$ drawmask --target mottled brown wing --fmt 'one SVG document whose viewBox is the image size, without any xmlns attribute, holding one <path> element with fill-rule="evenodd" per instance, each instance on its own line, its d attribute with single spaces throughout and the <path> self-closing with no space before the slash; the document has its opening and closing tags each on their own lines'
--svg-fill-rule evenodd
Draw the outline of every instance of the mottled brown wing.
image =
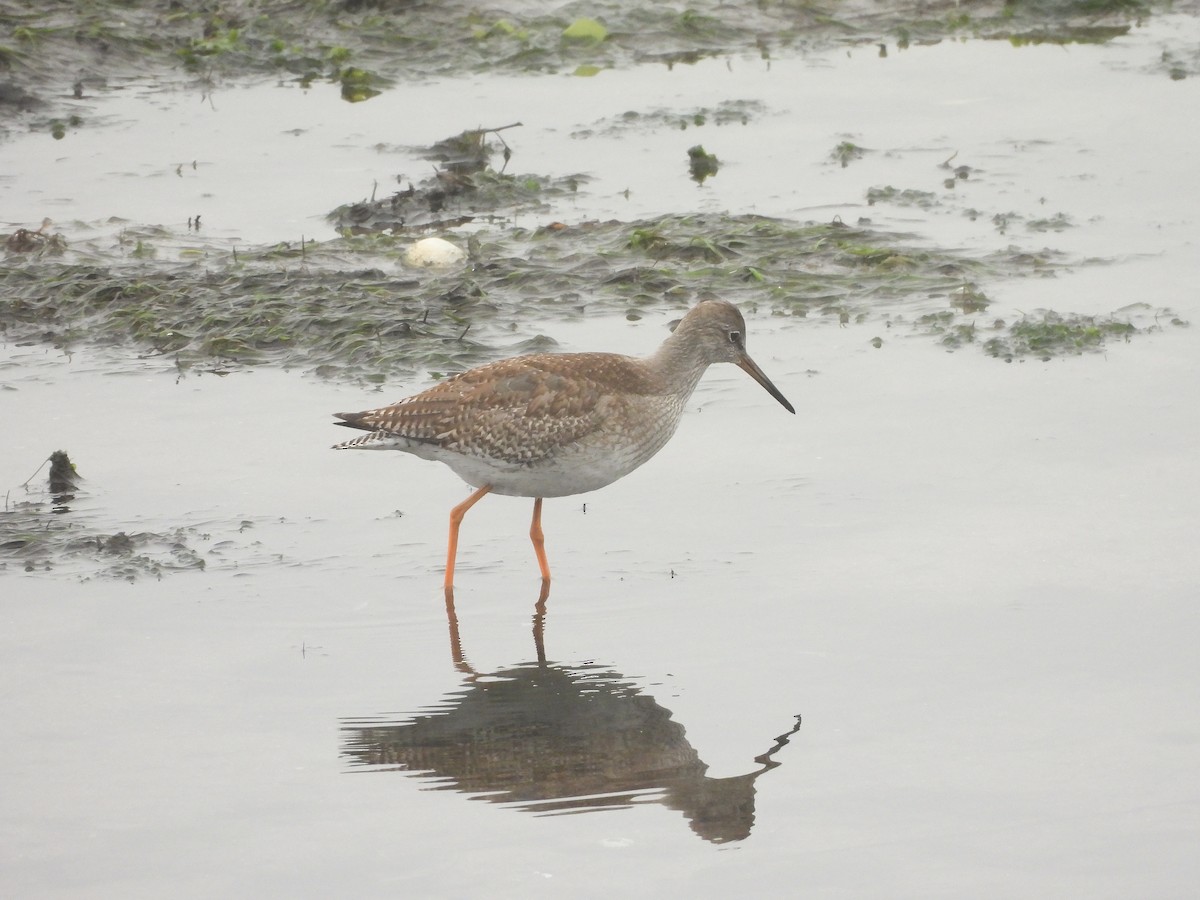
<svg viewBox="0 0 1200 900">
<path fill-rule="evenodd" d="M 504 360 L 464 372 L 390 406 L 355 414 L 337 414 L 347 425 L 431 443 L 456 452 L 515 462 L 536 462 L 565 446 L 580 441 L 600 428 L 615 409 L 635 396 L 654 393 L 654 386 L 634 360 L 617 354 L 543 354 Z"/>
</svg>

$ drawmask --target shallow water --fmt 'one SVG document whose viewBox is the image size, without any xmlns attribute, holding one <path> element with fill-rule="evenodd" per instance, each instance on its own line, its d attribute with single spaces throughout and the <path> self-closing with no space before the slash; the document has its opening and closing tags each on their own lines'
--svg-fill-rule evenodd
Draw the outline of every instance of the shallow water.
<svg viewBox="0 0 1200 900">
<path fill-rule="evenodd" d="M 1195 18 L 1163 17 L 1107 45 L 1014 48 L 999 41 L 948 42 L 879 56 L 875 50 L 768 60 L 735 57 L 673 67 L 645 66 L 583 78 L 568 75 L 477 78 L 403 85 L 363 104 L 342 103 L 336 87 L 255 82 L 200 86 L 164 78 L 126 83 L 81 103 L 89 122 L 58 142 L 36 133 L 0 146 L 0 201 L 9 224 L 31 226 L 53 217 L 69 241 L 85 223 L 103 232 L 108 218 L 175 229 L 186 242 L 188 217 L 201 214 L 205 238 L 256 243 L 332 237 L 324 215 L 340 204 L 391 192 L 434 171 L 419 149 L 468 127 L 524 124 L 504 134 L 515 150 L 508 171 L 590 176 L 575 204 L 551 211 L 556 219 L 634 219 L 671 212 L 723 210 L 823 221 L 869 215 L 878 225 L 916 231 L 945 247 L 1028 245 L 1103 255 L 1158 252 L 1180 223 L 1172 203 L 1190 152 L 1196 81 L 1169 81 L 1160 69 L 1163 52 L 1195 41 Z M 866 206 L 867 189 L 886 186 L 931 192 L 933 210 Z M 687 148 L 700 143 L 723 162 L 718 175 L 699 187 L 687 178 Z M 845 139 L 871 151 L 864 158 L 841 168 L 829 155 Z M 1064 213 L 1076 227 L 1030 234 L 1022 219 L 1048 219 Z M 949 158 L 973 171 L 950 191 L 943 187 Z M 747 124 L 719 124 L 718 110 L 745 108 Z M 1015 213 L 1015 225 L 998 240 L 992 217 Z M 681 130 L 679 124 L 706 110 L 708 125 Z M 1097 103 L 1121 116 L 1095 116 Z M 530 216 L 525 225 L 545 224 L 546 216 Z"/>
<path fill-rule="evenodd" d="M 675 439 L 646 467 L 600 493 L 548 502 L 543 520 L 555 579 L 544 617 L 543 667 L 533 629 L 538 589 L 525 500 L 487 498 L 465 522 L 453 621 L 440 594 L 446 515 L 465 489 L 447 469 L 399 455 L 333 453 L 329 413 L 398 398 L 419 385 L 389 385 L 384 393 L 269 369 L 204 376 L 124 353 L 6 346 L 0 352 L 0 472 L 13 500 L 40 499 L 16 487 L 51 449 L 67 448 L 87 480 L 68 515 L 99 533 L 176 530 L 207 567 L 126 581 L 88 554 L 28 573 L 12 558 L 1 573 L 0 671 L 4 673 L 0 885 L 11 896 L 627 896 L 769 894 L 802 887 L 808 896 L 1189 896 L 1199 876 L 1200 742 L 1196 708 L 1200 416 L 1194 330 L 1169 328 L 1088 356 L 1010 364 L 890 332 L 881 320 L 837 326 L 757 315 L 749 321 L 749 351 L 798 408 L 793 418 L 741 373 L 724 366 L 706 376 Z M 254 242 L 320 235 L 317 215 L 418 162 L 370 146 L 421 144 L 493 117 L 521 119 L 519 169 L 594 174 L 577 207 L 546 216 L 608 217 L 713 208 L 822 219 L 863 215 L 945 247 L 1048 246 L 1109 261 L 1059 276 L 988 285 L 1005 313 L 1041 307 L 1105 314 L 1137 300 L 1200 317 L 1193 165 L 1196 81 L 1171 82 L 1152 66 L 1163 42 L 1197 35 L 1194 20 L 1165 19 L 1105 48 L 945 44 L 881 58 L 865 53 L 606 73 L 598 77 L 449 82 L 402 88 L 355 107 L 290 89 L 231 87 L 210 106 L 133 86 L 108 98 L 113 124 L 30 155 L 31 138 L 0 147 L 5 215 L 29 224 L 67 198 L 55 220 L 93 223 L 110 215 L 175 226 L 199 210 L 214 235 Z M 640 108 L 689 108 L 729 97 L 761 100 L 770 111 L 745 126 L 623 133 L 584 141 L 570 135 L 629 109 L 635 84 Z M 561 348 L 648 352 L 664 335 L 667 315 L 555 325 Z M 941 188 L 940 162 L 953 151 L 979 171 L 931 208 L 864 206 L 867 186 Z M 994 212 L 1046 210 L 1076 223 L 1062 232 L 996 231 Z M 728 164 L 702 188 L 687 182 L 683 150 L 700 141 Z M 845 134 L 878 151 L 844 169 L 824 158 Z M 247 188 L 283 171 L 306 192 Z M 209 162 L 181 175 L 172 166 L 193 156 Z M 271 138 L 303 148 L 280 161 Z M 432 111 L 399 119 L 389 102 Z M 201 147 L 201 129 L 229 122 Z M 254 97 L 271 96 L 271 122 Z"/>
</svg>

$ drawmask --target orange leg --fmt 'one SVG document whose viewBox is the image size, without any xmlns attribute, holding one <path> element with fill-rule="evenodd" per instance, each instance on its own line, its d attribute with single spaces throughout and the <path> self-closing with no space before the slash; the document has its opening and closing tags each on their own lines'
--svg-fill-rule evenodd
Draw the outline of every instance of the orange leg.
<svg viewBox="0 0 1200 900">
<path fill-rule="evenodd" d="M 484 496 L 491 491 L 491 486 L 485 485 L 477 490 L 462 503 L 451 509 L 448 554 L 444 585 L 447 589 L 452 588 L 456 557 L 459 531 L 461 523 L 467 511 Z"/>
<path fill-rule="evenodd" d="M 548 579 L 543 579 L 538 601 L 535 605 L 535 612 L 533 618 L 533 635 L 539 664 L 545 665 L 547 661 L 544 646 L 544 635 L 547 606 L 546 605 L 550 590 L 550 583 Z"/>
<path fill-rule="evenodd" d="M 530 537 L 534 547 L 544 583 L 548 585 L 550 581 L 550 572 L 544 546 L 544 537 L 540 522 L 542 503 L 542 498 L 535 498 L 532 522 L 530 532 Z"/>
</svg>

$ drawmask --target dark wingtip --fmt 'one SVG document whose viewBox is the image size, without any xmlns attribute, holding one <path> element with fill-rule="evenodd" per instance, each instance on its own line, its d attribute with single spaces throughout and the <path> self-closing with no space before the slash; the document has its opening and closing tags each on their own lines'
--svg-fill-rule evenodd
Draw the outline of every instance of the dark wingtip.
<svg viewBox="0 0 1200 900">
<path fill-rule="evenodd" d="M 364 430 L 374 430 L 373 426 L 367 425 L 362 420 L 366 414 L 359 412 L 357 413 L 333 413 L 334 417 L 343 420 L 332 423 L 336 425 Z"/>
</svg>

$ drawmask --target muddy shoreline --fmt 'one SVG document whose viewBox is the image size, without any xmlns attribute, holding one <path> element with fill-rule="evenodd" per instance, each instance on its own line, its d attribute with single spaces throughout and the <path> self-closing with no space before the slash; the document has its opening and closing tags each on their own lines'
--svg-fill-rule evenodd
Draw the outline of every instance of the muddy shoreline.
<svg viewBox="0 0 1200 900">
<path fill-rule="evenodd" d="M 1129 25 L 1162 9 L 1184 13 L 1186 7 L 1121 0 L 1107 2 L 957 3 L 946 0 L 918 4 L 854 2 L 831 5 L 784 2 L 725 4 L 707 0 L 680 11 L 671 8 L 633 9 L 616 2 L 547 7 L 532 3 L 507 10 L 482 10 L 468 3 L 427 4 L 410 0 L 283 0 L 189 8 L 165 1 L 135 3 L 50 1 L 33 9 L 6 2 L 0 9 L 0 104 L 12 114 L 6 128 L 53 126 L 59 98 L 83 99 L 112 79 L 144 74 L 148 71 L 178 72 L 200 80 L 274 74 L 303 82 L 326 78 L 342 85 L 346 99 L 361 100 L 402 80 L 508 71 L 532 74 L 641 65 L 685 65 L 710 56 L 751 54 L 763 58 L 839 46 L 879 45 L 883 53 L 947 39 L 984 38 L 1024 43 L 1104 42 L 1127 32 Z M 1166 60 L 1181 77 L 1195 72 L 1193 60 Z M 595 22 L 600 30 L 571 31 L 577 22 Z"/>
<path fill-rule="evenodd" d="M 538 344 L 537 321 L 592 309 L 636 315 L 647 307 L 683 309 L 705 290 L 784 315 L 818 316 L 843 324 L 869 317 L 930 335 L 950 349 L 974 345 L 1004 360 L 1075 353 L 1183 321 L 1169 309 L 1154 307 L 1097 317 L 1056 310 L 1022 317 L 987 316 L 989 283 L 1011 278 L 1042 277 L 1083 261 L 1046 249 L 976 255 L 914 247 L 909 236 L 860 222 L 777 220 L 682 212 L 649 220 L 579 222 L 531 229 L 511 225 L 513 215 L 534 208 L 548 222 L 587 185 L 588 173 L 556 178 L 523 169 L 500 133 L 479 133 L 479 163 L 464 174 L 430 147 L 432 175 L 367 203 L 351 198 L 329 214 L 344 236 L 332 242 L 291 241 L 241 249 L 204 239 L 197 216 L 189 250 L 175 259 L 170 232 L 134 222 L 116 245 L 82 243 L 59 227 L 25 224 L 10 232 L 0 272 L 0 325 L 8 341 L 69 348 L 81 342 L 125 343 L 145 354 L 171 354 L 181 367 L 280 364 L 354 378 L 380 378 L 400 371 L 453 369 Z M 880 53 L 965 37 L 1026 42 L 1103 42 L 1125 33 L 1152 8 L 1122 3 L 1101 9 L 1091 4 L 849 5 L 832 10 L 797 4 L 699 5 L 686 12 L 627 10 L 620 4 L 546 12 L 536 7 L 494 16 L 454 4 L 286 2 L 190 11 L 168 4 L 53 3 L 35 13 L 6 8 L 0 15 L 0 48 L 10 131 L 104 128 L 88 121 L 88 98 L 112 80 L 150 71 L 201 83 L 273 74 L 284 80 L 342 82 L 344 99 L 370 103 L 368 96 L 346 95 L 346 81 L 383 90 L 406 80 L 498 72 L 545 73 L 612 67 L 688 65 L 712 56 L 803 54 L 836 46 L 880 46 Z M 444 230 L 475 220 L 468 264 L 446 273 L 404 273 L 402 232 L 438 226 Z M 868 204 L 897 208 L 941 203 L 934 194 L 888 185 L 868 192 Z M 743 105 L 683 113 L 699 122 L 759 118 L 765 111 Z M 865 150 L 845 140 L 829 152 L 841 166 L 853 165 Z M 673 127 L 668 118 L 601 123 L 598 128 Z M 371 302 L 383 292 L 399 305 L 385 323 Z M 1027 229 L 1061 230 L 1074 224 L 1066 219 L 1022 222 Z M 948 184 L 970 175 L 966 165 L 947 168 Z M 600 32 L 570 30 L 581 19 L 599 22 Z M 1186 71 L 1196 60 L 1167 60 L 1162 65 Z M 67 124 L 57 106 L 69 97 L 74 109 Z"/>
</svg>

